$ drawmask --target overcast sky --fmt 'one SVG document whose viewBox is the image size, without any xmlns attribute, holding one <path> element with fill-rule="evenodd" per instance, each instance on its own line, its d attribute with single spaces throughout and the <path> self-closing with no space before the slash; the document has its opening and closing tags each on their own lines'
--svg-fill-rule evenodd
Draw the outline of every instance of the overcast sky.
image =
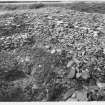
<svg viewBox="0 0 105 105">
<path fill-rule="evenodd" d="M 1 1 L 66 1 L 64 2 L 73 1 L 105 1 L 105 0 L 0 0 Z"/>
</svg>

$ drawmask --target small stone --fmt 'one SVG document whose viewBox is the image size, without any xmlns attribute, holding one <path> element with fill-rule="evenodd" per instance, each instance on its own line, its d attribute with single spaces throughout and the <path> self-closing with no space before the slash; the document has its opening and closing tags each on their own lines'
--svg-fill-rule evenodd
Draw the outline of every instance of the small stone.
<svg viewBox="0 0 105 105">
<path fill-rule="evenodd" d="M 50 17 L 46 17 L 50 20 L 53 18 L 49 16 Z"/>
<path fill-rule="evenodd" d="M 82 29 L 86 30 L 88 28 L 86 27 L 82 27 Z"/>
<path fill-rule="evenodd" d="M 51 47 L 48 45 L 46 45 L 45 48 L 48 49 Z"/>
<path fill-rule="evenodd" d="M 48 17 L 48 14 L 45 14 L 44 17 Z"/>
<path fill-rule="evenodd" d="M 41 68 L 43 66 L 39 64 L 38 67 Z"/>
<path fill-rule="evenodd" d="M 59 13 L 61 11 L 57 10 L 56 13 Z"/>
<path fill-rule="evenodd" d="M 97 37 L 98 36 L 98 32 L 96 31 L 94 31 L 94 37 Z"/>
<path fill-rule="evenodd" d="M 57 50 L 53 49 L 51 50 L 51 54 L 54 54 L 56 51 Z"/>
<path fill-rule="evenodd" d="M 69 102 L 73 101 L 77 101 L 77 99 L 75 98 L 70 98 L 67 100 L 65 100 Z"/>
<path fill-rule="evenodd" d="M 98 87 L 102 89 L 103 88 L 105 88 L 105 83 L 102 83 L 98 81 L 96 83 Z"/>
<path fill-rule="evenodd" d="M 104 47 L 103 52 L 105 55 L 105 49 Z"/>
<path fill-rule="evenodd" d="M 76 97 L 78 101 L 87 101 L 88 100 L 87 95 L 87 91 L 83 90 L 81 91 L 76 91 Z"/>
<path fill-rule="evenodd" d="M 30 57 L 26 56 L 25 61 L 28 62 L 30 61 Z"/>
<path fill-rule="evenodd" d="M 60 53 L 63 51 L 60 49 L 56 49 L 57 52 Z"/>
<path fill-rule="evenodd" d="M 67 63 L 67 68 L 71 67 L 71 65 L 75 62 L 72 60 Z"/>
<path fill-rule="evenodd" d="M 63 98 L 64 100 L 72 96 L 75 91 L 75 89 L 73 88 L 69 89 L 63 96 Z"/>
<path fill-rule="evenodd" d="M 65 42 L 65 39 L 61 39 L 60 42 Z"/>
<path fill-rule="evenodd" d="M 76 93 L 73 93 L 71 97 L 74 98 L 76 97 Z"/>
<path fill-rule="evenodd" d="M 75 25 L 74 27 L 77 28 L 79 27 Z"/>
<path fill-rule="evenodd" d="M 89 78 L 89 72 L 88 71 L 84 71 L 81 73 L 81 77 L 86 80 L 87 79 Z"/>
<path fill-rule="evenodd" d="M 38 89 L 38 87 L 35 83 L 32 88 L 33 89 Z"/>
<path fill-rule="evenodd" d="M 75 58 L 75 57 L 74 55 L 73 59 L 76 64 L 79 64 L 81 62 L 79 60 Z"/>
<path fill-rule="evenodd" d="M 63 23 L 63 21 L 57 21 L 57 25 L 59 25 Z"/>
<path fill-rule="evenodd" d="M 68 78 L 73 78 L 74 77 L 76 72 L 75 69 L 76 68 L 71 68 L 69 74 L 68 73 Z"/>
<path fill-rule="evenodd" d="M 81 73 L 76 73 L 76 78 L 79 78 L 81 75 Z"/>
</svg>

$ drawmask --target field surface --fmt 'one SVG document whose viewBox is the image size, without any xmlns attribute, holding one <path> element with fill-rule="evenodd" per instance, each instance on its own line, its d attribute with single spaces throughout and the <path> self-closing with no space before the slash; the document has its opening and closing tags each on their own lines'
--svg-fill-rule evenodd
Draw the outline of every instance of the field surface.
<svg viewBox="0 0 105 105">
<path fill-rule="evenodd" d="M 97 12 L 96 13 L 84 11 L 78 11 L 75 9 L 73 10 L 69 8 L 50 6 L 52 7 L 46 6 L 41 7 L 43 8 L 31 9 L 30 8 L 24 9 L 6 10 L 0 12 L 0 101 L 43 101 L 88 101 L 105 101 L 105 14 Z"/>
</svg>

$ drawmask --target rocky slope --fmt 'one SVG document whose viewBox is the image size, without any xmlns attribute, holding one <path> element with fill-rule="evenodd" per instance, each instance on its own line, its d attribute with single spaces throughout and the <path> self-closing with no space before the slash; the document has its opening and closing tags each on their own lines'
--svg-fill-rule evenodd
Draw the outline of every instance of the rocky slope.
<svg viewBox="0 0 105 105">
<path fill-rule="evenodd" d="M 9 13 L 1 14 L 0 17 L 0 101 L 104 101 L 105 99 L 105 63 L 104 65 L 105 59 L 105 14 L 92 13 L 80 12 L 73 10 L 66 9 L 58 7 L 46 7 L 48 8 L 43 8 L 35 10 L 28 10 L 22 11 L 17 10 Z"/>
</svg>

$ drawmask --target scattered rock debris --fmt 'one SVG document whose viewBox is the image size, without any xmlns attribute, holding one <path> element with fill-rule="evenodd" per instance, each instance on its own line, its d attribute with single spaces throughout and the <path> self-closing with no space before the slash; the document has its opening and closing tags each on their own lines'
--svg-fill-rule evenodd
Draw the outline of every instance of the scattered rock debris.
<svg viewBox="0 0 105 105">
<path fill-rule="evenodd" d="M 7 14 L 1 14 L 0 17 L 0 101 L 101 101 L 105 100 L 105 37 L 104 32 L 105 22 L 105 18 L 104 14 L 80 12 L 75 10 L 71 10 L 63 8 L 57 7 L 46 7 L 46 8 L 34 10 L 24 11 L 18 13 L 14 11 Z M 97 23 L 101 28 L 94 27 Z M 98 21 L 94 21 L 94 17 L 96 20 Z"/>
</svg>

